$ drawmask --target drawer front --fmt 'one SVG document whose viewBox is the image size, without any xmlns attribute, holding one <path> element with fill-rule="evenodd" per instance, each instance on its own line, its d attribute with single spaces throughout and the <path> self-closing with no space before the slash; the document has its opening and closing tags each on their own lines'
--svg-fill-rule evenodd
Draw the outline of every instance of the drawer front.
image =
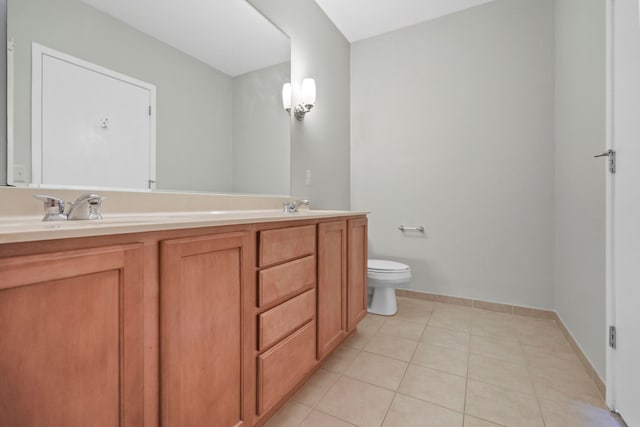
<svg viewBox="0 0 640 427">
<path fill-rule="evenodd" d="M 295 292 L 306 288 L 311 287 L 315 284 L 316 268 L 316 262 L 314 255 L 260 271 L 258 275 L 258 306 L 261 307 Z"/>
<path fill-rule="evenodd" d="M 280 229 L 261 231 L 259 239 L 259 266 L 262 267 L 304 256 L 314 254 L 316 245 L 315 232 L 315 225 L 295 227 Z"/>
<path fill-rule="evenodd" d="M 273 344 L 286 336 L 304 324 L 313 319 L 315 312 L 315 290 L 311 290 L 302 294 L 259 315 L 259 330 L 258 349 L 259 351 Z"/>
<path fill-rule="evenodd" d="M 258 357 L 258 370 L 257 409 L 259 415 L 264 414 L 283 398 L 294 386 L 308 374 L 315 364 L 315 322 L 311 321 L 284 341 L 262 355 Z"/>
</svg>

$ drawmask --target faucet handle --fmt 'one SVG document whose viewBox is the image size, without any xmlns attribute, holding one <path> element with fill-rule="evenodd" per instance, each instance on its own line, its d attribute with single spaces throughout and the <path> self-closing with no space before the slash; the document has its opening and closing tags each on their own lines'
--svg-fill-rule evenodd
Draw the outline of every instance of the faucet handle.
<svg viewBox="0 0 640 427">
<path fill-rule="evenodd" d="M 106 197 L 91 193 L 86 193 L 79 196 L 76 200 L 72 202 L 68 215 L 68 219 L 73 220 L 89 220 L 102 219 L 101 210 L 101 204 Z"/>
<path fill-rule="evenodd" d="M 61 199 L 54 197 L 46 195 L 42 195 L 38 194 L 33 196 L 35 198 L 43 201 L 43 205 L 45 214 L 42 221 L 50 221 L 65 220 L 68 218 L 64 213 L 65 205 L 65 201 Z"/>
<path fill-rule="evenodd" d="M 106 197 L 93 193 L 85 193 L 77 197 L 77 199 L 71 204 L 79 204 L 85 201 L 89 203 L 101 203 L 105 198 Z"/>
<path fill-rule="evenodd" d="M 286 213 L 293 213 L 298 212 L 298 210 L 299 206 L 303 205 L 310 206 L 310 201 L 308 200 L 297 200 L 295 201 L 287 201 L 283 202 L 283 211 Z"/>
</svg>

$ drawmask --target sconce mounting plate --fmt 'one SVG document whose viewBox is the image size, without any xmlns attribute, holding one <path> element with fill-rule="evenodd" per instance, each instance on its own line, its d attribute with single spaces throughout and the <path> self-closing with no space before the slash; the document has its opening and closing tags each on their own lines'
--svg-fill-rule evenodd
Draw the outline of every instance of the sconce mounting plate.
<svg viewBox="0 0 640 427">
<path fill-rule="evenodd" d="M 302 122 L 308 112 L 310 112 L 313 107 L 313 104 L 301 105 L 303 104 L 298 104 L 294 110 L 294 114 L 297 120 Z"/>
</svg>

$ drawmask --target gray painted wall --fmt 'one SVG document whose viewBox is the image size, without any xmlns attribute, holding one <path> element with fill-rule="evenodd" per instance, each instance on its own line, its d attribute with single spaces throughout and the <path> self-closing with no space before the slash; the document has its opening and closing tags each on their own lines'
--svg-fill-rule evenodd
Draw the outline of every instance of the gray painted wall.
<svg viewBox="0 0 640 427">
<path fill-rule="evenodd" d="M 371 256 L 386 256 L 407 261 L 414 269 L 413 289 L 546 308 L 556 308 L 600 374 L 604 375 L 604 166 L 590 157 L 604 148 L 604 6 L 598 0 L 498 0 L 492 3 L 394 33 L 356 43 L 352 50 L 352 208 L 372 210 L 370 234 Z M 292 37 L 292 83 L 299 85 L 303 77 L 314 76 L 318 85 L 318 104 L 303 123 L 293 121 L 292 156 L 292 194 L 312 199 L 314 207 L 349 208 L 349 44 L 312 0 L 249 0 Z M 426 237 L 402 236 L 394 227 L 401 223 L 427 226 Z M 312 185 L 305 185 L 306 169 L 312 170 Z M 188 147 L 181 145 L 168 157 L 177 156 Z M 136 56 L 136 47 L 121 54 Z M 183 135 L 173 137 L 187 142 Z"/>
<path fill-rule="evenodd" d="M 605 151 L 605 69 L 605 38 L 606 26 L 604 2 L 597 0 L 556 0 L 556 209 L 556 235 L 555 308 L 601 376 L 605 375 L 605 342 L 606 336 L 605 303 L 605 160 L 592 158 L 595 154 Z"/>
<path fill-rule="evenodd" d="M 291 118 L 283 109 L 281 88 L 283 84 L 290 81 L 291 62 L 281 64 L 233 77 L 233 116 L 232 135 L 233 144 L 232 191 L 238 193 L 290 195 L 290 138 Z"/>
<path fill-rule="evenodd" d="M 49 47 L 153 84 L 157 85 L 157 185 L 158 189 L 231 192 L 232 167 L 231 126 L 232 85 L 231 78 L 207 65 L 76 0 L 10 0 L 8 12 L 10 17 L 8 35 L 15 38 L 15 157 L 30 170 L 30 124 L 31 42 L 35 41 Z"/>
<path fill-rule="evenodd" d="M 352 209 L 370 211 L 370 257 L 383 257 L 408 262 L 414 272 L 411 289 L 548 309 L 553 309 L 554 183 L 554 0 L 498 0 L 452 15 L 352 44 L 351 69 L 351 167 Z M 401 234 L 397 225 L 425 226 L 427 235 Z"/>
<path fill-rule="evenodd" d="M 350 46 L 348 42 L 313 0 L 248 0 L 253 5 L 291 37 L 292 45 L 291 75 L 293 87 L 293 99 L 295 104 L 303 77 L 314 77 L 317 85 L 317 104 L 303 122 L 293 121 L 291 151 L 291 187 L 293 196 L 311 199 L 313 208 L 338 209 L 348 209 L 350 204 L 349 172 L 350 102 L 349 90 Z M 311 170 L 311 185 L 306 185 L 306 170 Z"/>
</svg>

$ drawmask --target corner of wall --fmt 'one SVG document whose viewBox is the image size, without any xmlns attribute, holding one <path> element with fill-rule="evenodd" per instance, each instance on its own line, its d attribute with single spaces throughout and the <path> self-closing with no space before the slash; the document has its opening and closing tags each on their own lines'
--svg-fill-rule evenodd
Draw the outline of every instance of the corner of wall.
<svg viewBox="0 0 640 427">
<path fill-rule="evenodd" d="M 292 119 L 291 170 L 291 195 L 309 199 L 315 208 L 330 209 L 348 209 L 350 205 L 350 117 L 350 95 L 349 90 L 350 44 L 313 0 L 249 0 L 256 8 L 292 38 L 291 74 L 294 103 L 303 77 L 312 77 L 316 80 L 318 91 L 317 105 L 302 123 Z M 312 179 L 307 179 L 309 173 Z"/>
</svg>

